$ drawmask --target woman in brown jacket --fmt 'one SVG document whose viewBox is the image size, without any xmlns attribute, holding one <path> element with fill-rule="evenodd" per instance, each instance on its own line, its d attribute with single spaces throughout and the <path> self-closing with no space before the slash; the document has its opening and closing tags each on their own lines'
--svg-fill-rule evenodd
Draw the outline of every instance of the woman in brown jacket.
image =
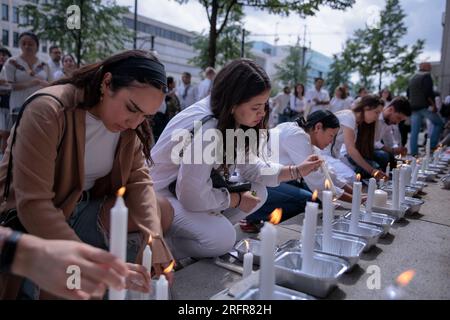
<svg viewBox="0 0 450 320">
<path fill-rule="evenodd" d="M 150 242 L 153 254 L 153 270 L 158 275 L 172 260 L 172 256 L 162 237 L 163 226 L 170 224 L 171 208 L 164 200 L 158 205 L 146 163 L 150 158 L 151 129 L 146 119 L 157 111 L 162 102 L 166 88 L 166 77 L 163 65 L 153 56 L 141 51 L 128 51 L 113 56 L 101 62 L 86 66 L 78 70 L 69 78 L 58 81 L 51 86 L 37 92 L 25 108 L 12 136 L 0 167 L 0 191 L 9 186 L 11 192 L 5 192 L 0 212 L 4 213 L 11 208 L 17 209 L 18 219 L 28 233 L 47 239 L 55 239 L 81 241 L 103 249 L 108 249 L 109 210 L 114 203 L 116 191 L 122 186 L 126 186 L 125 203 L 129 210 L 127 261 L 140 263 L 145 245 Z M 29 281 L 2 274 L 0 278 L 0 298 L 38 298 L 38 291 Z M 129 280 L 150 280 L 141 267 L 129 263 L 130 275 Z M 148 291 L 149 281 L 138 286 L 139 281 L 128 281 L 130 289 Z M 9 159 L 12 158 L 12 180 L 10 184 L 7 178 Z"/>
</svg>

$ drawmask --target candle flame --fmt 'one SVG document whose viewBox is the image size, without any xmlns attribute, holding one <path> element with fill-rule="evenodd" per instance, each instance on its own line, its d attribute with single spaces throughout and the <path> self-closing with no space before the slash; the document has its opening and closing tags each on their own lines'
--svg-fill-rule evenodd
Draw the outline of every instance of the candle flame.
<svg viewBox="0 0 450 320">
<path fill-rule="evenodd" d="M 244 240 L 245 246 L 246 248 L 246 252 L 249 252 L 249 241 L 248 240 Z"/>
<path fill-rule="evenodd" d="M 312 201 L 315 202 L 317 200 L 318 196 L 318 190 L 314 190 L 313 194 L 312 195 Z"/>
<path fill-rule="evenodd" d="M 358 182 L 361 181 L 361 174 L 358 173 L 356 176 L 356 179 Z"/>
<path fill-rule="evenodd" d="M 415 275 L 416 271 L 411 269 L 404 272 L 399 275 L 396 280 L 396 283 L 401 286 L 404 287 L 408 285 Z"/>
<path fill-rule="evenodd" d="M 153 240 L 153 239 L 151 235 L 149 235 L 149 239 L 147 243 L 148 245 L 152 245 L 151 244 Z"/>
<path fill-rule="evenodd" d="M 331 184 L 329 180 L 327 178 L 325 181 L 325 188 L 326 190 L 330 190 L 331 186 Z"/>
<path fill-rule="evenodd" d="M 169 273 L 172 271 L 174 266 L 175 262 L 173 259 L 170 263 L 163 271 L 164 274 Z"/>
<path fill-rule="evenodd" d="M 279 223 L 281 221 L 282 213 L 282 209 L 280 208 L 276 208 L 270 215 L 269 222 L 275 225 Z"/>
<path fill-rule="evenodd" d="M 379 175 L 379 170 L 376 170 L 373 175 L 373 177 L 377 178 L 378 173 Z"/>
<path fill-rule="evenodd" d="M 125 187 L 121 187 L 117 192 L 117 196 L 119 197 L 123 197 L 124 193 L 125 193 L 126 189 Z"/>
<path fill-rule="evenodd" d="M 405 160 L 405 163 L 409 165 L 411 162 L 410 160 Z"/>
</svg>

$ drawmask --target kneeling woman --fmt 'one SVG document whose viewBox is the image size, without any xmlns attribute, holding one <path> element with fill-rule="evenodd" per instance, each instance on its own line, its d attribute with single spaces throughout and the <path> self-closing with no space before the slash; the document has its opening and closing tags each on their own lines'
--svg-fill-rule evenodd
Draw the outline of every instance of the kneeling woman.
<svg viewBox="0 0 450 320">
<path fill-rule="evenodd" d="M 223 255 L 232 248 L 236 240 L 236 234 L 233 225 L 226 216 L 235 215 L 243 215 L 253 212 L 263 205 L 267 195 L 266 186 L 276 186 L 283 181 L 291 180 L 292 173 L 297 177 L 305 176 L 319 167 L 321 162 L 317 157 L 311 156 L 303 163 L 288 167 L 264 161 L 256 157 L 255 162 L 239 161 L 239 154 L 246 156 L 254 155 L 254 146 L 250 143 L 234 143 L 235 137 L 229 137 L 230 130 L 233 134 L 240 131 L 250 135 L 254 133 L 257 140 L 261 144 L 260 129 L 265 129 L 268 116 L 268 101 L 271 87 L 269 78 L 263 69 L 254 62 L 247 59 L 238 59 L 227 64 L 217 75 L 214 81 L 210 98 L 198 102 L 175 116 L 169 123 L 152 150 L 152 157 L 155 163 L 151 173 L 157 191 L 168 198 L 174 209 L 174 219 L 166 239 L 170 244 L 176 258 L 193 257 L 211 257 Z M 251 191 L 239 192 L 231 192 L 226 188 L 215 187 L 211 178 L 212 169 L 227 178 L 238 172 L 239 178 L 251 183 Z M 193 142 L 184 144 L 182 153 L 179 147 L 180 143 L 177 134 L 184 131 L 195 136 Z M 195 121 L 203 122 L 202 130 L 193 130 Z M 217 151 L 214 159 L 202 159 L 211 154 L 213 148 Z"/>
<path fill-rule="evenodd" d="M 109 210 L 116 199 L 115 193 L 122 186 L 126 186 L 125 203 L 129 210 L 127 261 L 139 263 L 145 246 L 152 236 L 153 266 L 158 271 L 172 260 L 171 254 L 164 242 L 160 211 L 145 160 L 150 158 L 150 129 L 145 117 L 155 113 L 163 100 L 166 79 L 164 67 L 156 58 L 141 51 L 128 51 L 111 57 L 102 62 L 86 66 L 76 71 L 72 76 L 36 93 L 20 115 L 0 167 L 0 186 L 6 200 L 0 211 L 16 208 L 19 222 L 31 234 L 47 239 L 55 239 L 81 241 L 103 249 L 108 249 Z M 17 278 L 15 283 L 2 274 L 0 278 L 0 293 L 11 299 L 16 298 L 19 291 L 21 297 L 36 298 L 39 292 L 36 287 L 27 280 L 23 281 L 20 292 Z M 130 265 L 131 273 L 142 283 L 142 287 L 136 287 L 136 281 L 130 281 L 131 289 L 147 291 L 150 283 L 150 276 L 141 265 Z M 91 285 L 89 279 L 83 278 L 80 286 Z"/>
<path fill-rule="evenodd" d="M 279 143 L 270 143 L 269 146 L 276 146 L 278 150 L 271 150 L 272 154 L 278 151 L 279 162 L 284 165 L 291 165 L 296 163 L 300 163 L 313 154 L 317 154 L 321 150 L 331 144 L 339 129 L 339 120 L 333 113 L 327 110 L 318 110 L 308 116 L 307 121 L 302 117 L 293 122 L 283 123 L 270 130 L 270 139 L 278 139 Z M 276 208 L 283 208 L 283 218 L 288 218 L 303 212 L 307 201 L 311 199 L 311 190 L 318 190 L 321 197 L 321 191 L 325 189 L 325 174 L 321 171 L 316 171 L 303 178 L 306 185 L 295 180 L 283 183 L 276 187 L 269 187 L 267 201 L 261 208 L 246 218 L 246 222 L 242 222 L 241 228 L 245 231 L 251 232 L 258 227 L 260 221 L 268 219 L 270 213 Z M 327 166 L 329 170 L 330 176 L 335 186 L 336 192 L 335 196 L 344 201 L 351 202 L 352 198 L 352 189 L 344 180 L 337 178 L 331 167 Z"/>
<path fill-rule="evenodd" d="M 385 103 L 377 95 L 366 95 L 350 110 L 343 110 L 336 113 L 340 123 L 341 127 L 330 149 L 331 155 L 335 158 L 339 159 L 353 167 L 356 172 L 361 174 L 365 178 L 369 178 L 373 176 L 377 179 L 383 179 L 385 176 L 383 172 L 379 170 L 379 165 L 373 160 L 374 150 L 375 128 L 376 123 Z M 343 144 L 345 148 L 342 148 Z"/>
</svg>

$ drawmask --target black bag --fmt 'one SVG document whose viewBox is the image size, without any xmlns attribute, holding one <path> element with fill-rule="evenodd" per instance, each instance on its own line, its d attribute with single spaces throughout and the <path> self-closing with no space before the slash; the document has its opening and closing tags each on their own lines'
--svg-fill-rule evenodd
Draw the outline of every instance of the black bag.
<svg viewBox="0 0 450 320">
<path fill-rule="evenodd" d="M 26 106 L 32 101 L 36 98 L 42 96 L 49 96 L 53 98 L 60 104 L 61 108 L 64 108 L 62 102 L 56 97 L 50 94 L 44 93 L 37 93 L 27 99 L 24 103 L 21 108 L 16 122 L 15 127 L 11 141 L 10 155 L 7 168 L 7 174 L 5 179 L 5 183 L 3 195 L 3 203 L 7 203 L 6 202 L 9 196 L 10 187 L 12 179 L 12 172 L 13 158 L 12 149 L 14 145 L 16 139 L 17 131 L 21 119 Z M 0 226 L 7 227 L 20 232 L 27 233 L 24 227 L 20 221 L 16 208 L 12 208 L 0 213 Z M 62 139 L 61 140 L 58 145 L 57 149 L 58 153 L 61 146 Z M 62 136 L 63 139 L 65 131 Z"/>
<path fill-rule="evenodd" d="M 212 181 L 213 188 L 225 188 L 231 193 L 236 193 L 250 191 L 251 189 L 251 182 L 230 182 L 228 179 L 228 169 L 225 165 L 225 176 L 222 176 L 216 169 L 212 169 L 210 177 Z M 169 191 L 176 197 L 176 184 L 177 180 L 175 179 L 168 187 Z M 212 115 L 208 115 L 201 119 L 202 126 L 208 121 L 214 117 Z M 181 150 L 179 155 L 181 160 L 183 156 L 183 150 Z M 190 132 L 192 138 L 194 135 L 194 128 Z"/>
<path fill-rule="evenodd" d="M 440 113 L 442 117 L 446 118 L 450 117 L 450 103 L 446 104 L 444 104 L 446 103 L 442 104 L 442 106 L 440 110 Z"/>
</svg>

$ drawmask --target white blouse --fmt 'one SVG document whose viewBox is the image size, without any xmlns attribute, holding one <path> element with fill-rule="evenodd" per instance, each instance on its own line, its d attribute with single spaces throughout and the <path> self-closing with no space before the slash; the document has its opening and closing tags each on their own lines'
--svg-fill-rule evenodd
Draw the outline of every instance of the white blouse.
<svg viewBox="0 0 450 320">
<path fill-rule="evenodd" d="M 170 184 L 176 180 L 176 191 L 177 197 L 185 209 L 196 212 L 211 211 L 221 211 L 230 207 L 230 193 L 225 189 L 213 188 L 210 175 L 213 168 L 217 169 L 221 165 L 215 161 L 206 160 L 202 155 L 211 154 L 217 145 L 213 140 L 214 133 L 217 133 L 217 119 L 213 118 L 206 122 L 194 137 L 193 142 L 189 144 L 190 132 L 194 127 L 194 121 L 200 122 L 205 116 L 212 114 L 210 107 L 210 98 L 209 96 L 184 110 L 171 119 L 150 153 L 155 164 L 149 170 L 154 183 L 154 187 L 156 191 L 167 189 Z M 258 158 L 255 164 L 238 164 L 230 167 L 230 175 L 236 172 L 243 180 L 259 183 L 266 186 L 277 186 L 279 173 L 283 165 L 263 161 Z M 180 150 L 184 150 L 183 161 L 179 158 Z"/>
</svg>

